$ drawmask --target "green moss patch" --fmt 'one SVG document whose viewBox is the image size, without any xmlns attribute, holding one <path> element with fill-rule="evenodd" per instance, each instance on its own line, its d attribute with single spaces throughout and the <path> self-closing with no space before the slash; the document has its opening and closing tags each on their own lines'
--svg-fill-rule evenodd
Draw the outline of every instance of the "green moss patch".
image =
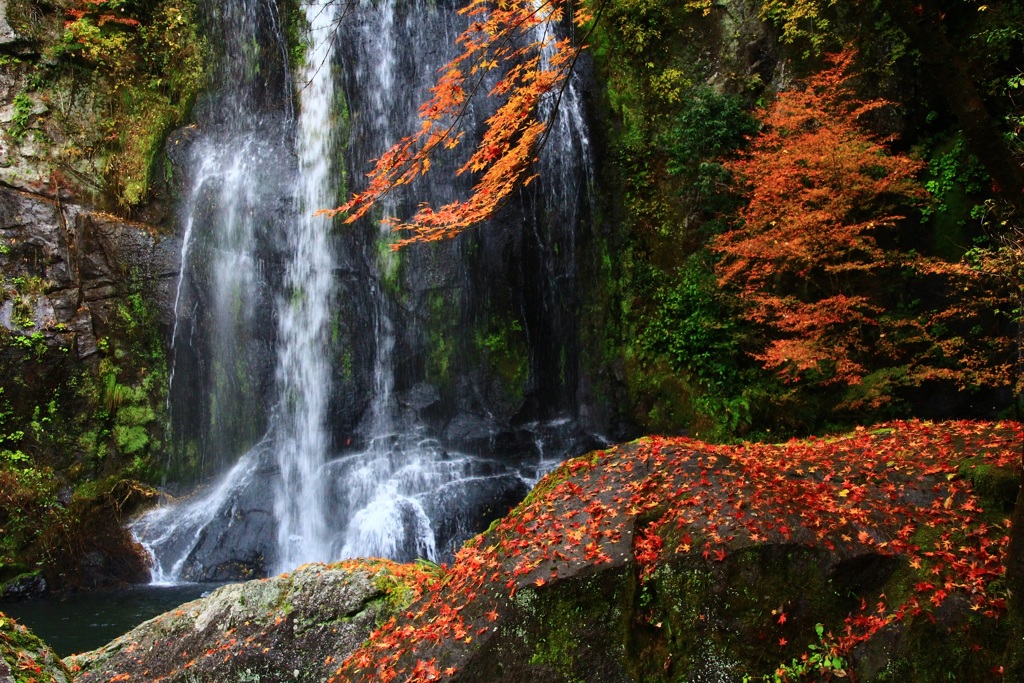
<svg viewBox="0 0 1024 683">
<path fill-rule="evenodd" d="M 11 680 L 15 683 L 69 683 L 72 679 L 72 674 L 56 655 L 37 637 L 26 628 L 0 612 L 0 676 L 5 680 Z"/>
</svg>

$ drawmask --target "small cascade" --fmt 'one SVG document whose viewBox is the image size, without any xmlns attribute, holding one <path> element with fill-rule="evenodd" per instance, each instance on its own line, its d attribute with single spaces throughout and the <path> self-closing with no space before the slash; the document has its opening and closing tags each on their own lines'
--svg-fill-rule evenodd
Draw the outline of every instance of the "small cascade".
<svg viewBox="0 0 1024 683">
<path fill-rule="evenodd" d="M 260 508 L 260 502 L 252 499 L 260 490 L 258 483 L 273 472 L 269 466 L 268 445 L 265 440 L 251 450 L 212 486 L 175 505 L 161 506 L 143 516 L 132 525 L 132 531 L 153 559 L 150 582 L 158 584 L 172 584 L 187 580 L 226 580 L 262 568 L 264 548 L 258 543 L 250 543 L 245 548 L 231 543 L 232 539 L 245 535 L 260 538 L 273 529 L 273 520 L 268 510 Z M 215 571 L 198 574 L 195 568 L 188 565 L 198 548 L 209 548 L 215 552 L 207 554 L 206 560 Z M 225 516 L 245 525 L 244 533 L 218 534 L 216 520 Z"/>
<path fill-rule="evenodd" d="M 272 266 L 275 218 L 281 215 L 281 197 L 289 194 L 295 173 L 291 150 L 292 84 L 280 58 L 284 45 L 277 22 L 277 7 L 267 0 L 234 0 L 206 8 L 208 25 L 218 28 L 210 38 L 223 45 L 225 57 L 216 64 L 217 81 L 224 84 L 197 105 L 198 124 L 178 133 L 168 146 L 171 158 L 188 173 L 187 194 L 179 210 L 183 227 L 182 268 L 176 292 L 169 399 L 177 460 L 168 463 L 171 474 L 186 479 L 188 472 L 205 479 L 228 468 L 265 433 L 273 366 L 272 292 L 277 288 Z M 257 51 L 252 45 L 264 43 L 269 47 Z"/>
<path fill-rule="evenodd" d="M 564 458 L 598 443 L 580 420 L 575 281 L 576 231 L 589 215 L 592 166 L 578 81 L 570 84 L 560 106 L 547 146 L 541 153 L 541 178 L 493 223 L 447 244 L 392 253 L 390 233 L 378 221 L 343 227 L 314 214 L 359 187 L 366 164 L 417 125 L 417 110 L 442 65 L 456 55 L 455 39 L 467 22 L 452 6 L 432 0 L 361 0 L 355 5 L 319 0 L 303 2 L 310 41 L 294 90 L 298 109 L 265 107 L 274 85 L 293 88 L 285 77 L 261 81 L 254 74 L 287 72 L 280 27 L 273 21 L 246 23 L 241 16 L 273 10 L 273 0 L 230 0 L 214 12 L 226 45 L 247 45 L 260 68 L 228 68 L 207 108 L 209 123 L 191 146 L 190 197 L 183 211 L 184 249 L 175 338 L 175 419 L 180 405 L 201 404 L 204 429 L 199 458 L 235 459 L 214 484 L 136 521 L 132 530 L 153 555 L 155 581 L 221 580 L 290 570 L 302 563 L 360 556 L 444 560 L 464 541 L 521 500 L 538 478 Z M 447 160 L 391 200 L 384 213 L 406 213 L 422 200 L 441 205 L 468 191 L 468 179 L 455 179 L 456 160 Z M 237 425 L 256 395 L 262 403 L 261 419 Z M 487 102 L 471 111 L 470 131 L 489 115 Z M 209 404 L 194 398 L 209 392 Z"/>
</svg>

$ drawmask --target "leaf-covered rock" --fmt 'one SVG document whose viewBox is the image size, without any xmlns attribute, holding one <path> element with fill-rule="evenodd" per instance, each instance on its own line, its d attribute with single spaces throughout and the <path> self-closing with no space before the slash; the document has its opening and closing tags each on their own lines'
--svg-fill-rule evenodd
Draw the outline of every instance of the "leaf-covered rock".
<svg viewBox="0 0 1024 683">
<path fill-rule="evenodd" d="M 0 683 L 70 683 L 72 676 L 70 672 L 52 650 L 26 628 L 0 612 Z"/>
<path fill-rule="evenodd" d="M 999 668 L 1006 637 L 999 619 L 1006 608 L 1002 558 L 1008 539 L 1008 523 L 1001 511 L 971 489 L 957 469 L 968 455 L 996 468 L 1013 467 L 1024 432 L 1019 424 L 897 422 L 839 437 L 770 445 L 714 446 L 683 438 L 649 438 L 573 460 L 546 478 L 515 512 L 463 549 L 444 577 L 408 611 L 388 621 L 336 671 L 332 681 L 646 681 L 771 679 L 796 680 L 805 673 L 823 677 L 856 674 L 859 680 L 938 680 L 932 674 L 952 672 L 959 680 L 984 680 Z"/>
</svg>

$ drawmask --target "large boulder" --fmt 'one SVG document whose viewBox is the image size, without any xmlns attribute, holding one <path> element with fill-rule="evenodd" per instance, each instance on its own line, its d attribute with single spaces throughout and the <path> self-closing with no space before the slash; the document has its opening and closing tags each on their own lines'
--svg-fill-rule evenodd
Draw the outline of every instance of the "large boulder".
<svg viewBox="0 0 1024 683">
<path fill-rule="evenodd" d="M 442 583 L 397 619 L 381 628 L 335 672 L 335 681 L 448 680 L 462 682 L 679 681 L 797 680 L 803 677 L 853 677 L 857 680 L 991 680 L 1000 670 L 1007 637 L 1001 548 L 1008 542 L 1002 502 L 975 493 L 960 466 L 1005 469 L 1015 466 L 1024 434 L 1022 425 L 947 424 L 895 423 L 838 438 L 774 445 L 714 446 L 686 439 L 650 438 L 573 460 L 545 479 L 515 512 L 460 551 Z"/>
<path fill-rule="evenodd" d="M 20 574 L 11 579 L 0 583 L 0 603 L 9 602 L 16 602 L 45 596 L 48 591 L 47 581 L 41 572 L 36 571 Z"/>
<path fill-rule="evenodd" d="M 258 681 L 262 683 L 326 680 L 342 659 L 361 645 L 374 629 L 421 594 L 426 581 L 432 577 L 432 568 L 403 566 L 383 561 L 361 561 L 329 566 L 312 564 L 275 578 L 223 586 L 209 595 L 147 622 L 100 649 L 68 658 L 65 663 L 76 673 L 76 682 L 109 681 Z"/>
</svg>

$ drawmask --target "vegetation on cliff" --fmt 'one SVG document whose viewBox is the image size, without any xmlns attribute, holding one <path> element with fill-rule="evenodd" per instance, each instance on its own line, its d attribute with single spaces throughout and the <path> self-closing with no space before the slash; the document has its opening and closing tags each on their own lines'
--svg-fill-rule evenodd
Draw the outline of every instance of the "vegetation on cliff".
<svg viewBox="0 0 1024 683">
<path fill-rule="evenodd" d="M 89 362 L 81 363 L 71 334 L 54 330 L 54 321 L 41 321 L 28 331 L 0 329 L 0 368 L 4 369 L 0 387 L 0 584 L 24 574 L 40 573 L 52 589 L 87 588 L 108 583 L 139 581 L 147 575 L 147 561 L 122 525 L 144 503 L 153 500 L 155 492 L 128 479 L 153 480 L 160 468 L 167 377 L 162 345 L 152 312 L 137 292 L 116 308 L 108 336 L 100 338 Z M 34 340 L 26 349 L 25 339 Z"/>
<path fill-rule="evenodd" d="M 1019 68 L 1008 55 L 1020 44 L 1018 3 L 927 2 L 917 12 L 932 41 L 948 40 L 949 57 L 969 79 L 979 113 L 993 126 L 991 141 L 1002 150 L 981 150 L 971 133 L 977 126 L 948 96 L 922 45 L 923 29 L 903 15 L 903 3 L 749 2 L 697 3 L 609 0 L 595 35 L 594 52 L 606 93 L 608 144 L 605 184 L 616 191 L 597 230 L 594 259 L 606 265 L 595 279 L 590 316 L 595 369 L 619 361 L 633 418 L 644 429 L 673 432 L 682 428 L 714 440 L 807 433 L 899 416 L 985 415 L 997 405 L 1012 411 L 1022 384 L 1016 353 L 1021 305 L 1020 182 L 999 180 L 1007 156 L 1020 168 Z M 828 61 L 846 54 L 842 76 Z M 823 83 L 830 77 L 841 89 L 830 97 Z M 839 380 L 853 366 L 859 367 L 853 382 Z M 835 232 L 860 225 L 857 235 Z"/>
<path fill-rule="evenodd" d="M 895 228 L 928 195 L 914 177 L 923 170 L 923 162 L 890 151 L 863 126 L 866 118 L 891 105 L 882 99 L 861 101 L 853 90 L 851 67 L 857 55 L 850 51 L 827 57 L 828 66 L 807 79 L 802 87 L 782 91 L 768 109 L 759 113 L 765 127 L 744 156 L 725 165 L 745 186 L 750 200 L 739 210 L 735 226 L 712 240 L 711 247 L 720 257 L 714 268 L 721 288 L 737 299 L 737 306 L 758 334 L 751 355 L 788 384 L 839 385 L 848 388 L 845 409 L 876 409 L 893 400 L 899 391 L 945 381 L 964 391 L 994 388 L 1019 393 L 1024 386 L 1017 367 L 1011 310 L 1015 302 L 992 250 L 978 250 L 956 264 L 905 249 Z M 899 291 L 878 282 L 903 283 Z"/>
<path fill-rule="evenodd" d="M 154 188 L 166 187 L 161 159 L 164 142 L 172 127 L 184 124 L 205 78 L 206 46 L 200 35 L 197 7 L 191 0 L 165 0 L 155 3 L 126 0 L 21 0 L 7 4 L 7 19 L 15 36 L 6 47 L 0 70 L 17 90 L 14 100 L 15 121 L 4 133 L 4 154 L 8 162 L 0 178 L 15 186 L 54 193 L 67 193 L 100 207 L 124 212 L 141 210 L 153 197 Z"/>
</svg>

